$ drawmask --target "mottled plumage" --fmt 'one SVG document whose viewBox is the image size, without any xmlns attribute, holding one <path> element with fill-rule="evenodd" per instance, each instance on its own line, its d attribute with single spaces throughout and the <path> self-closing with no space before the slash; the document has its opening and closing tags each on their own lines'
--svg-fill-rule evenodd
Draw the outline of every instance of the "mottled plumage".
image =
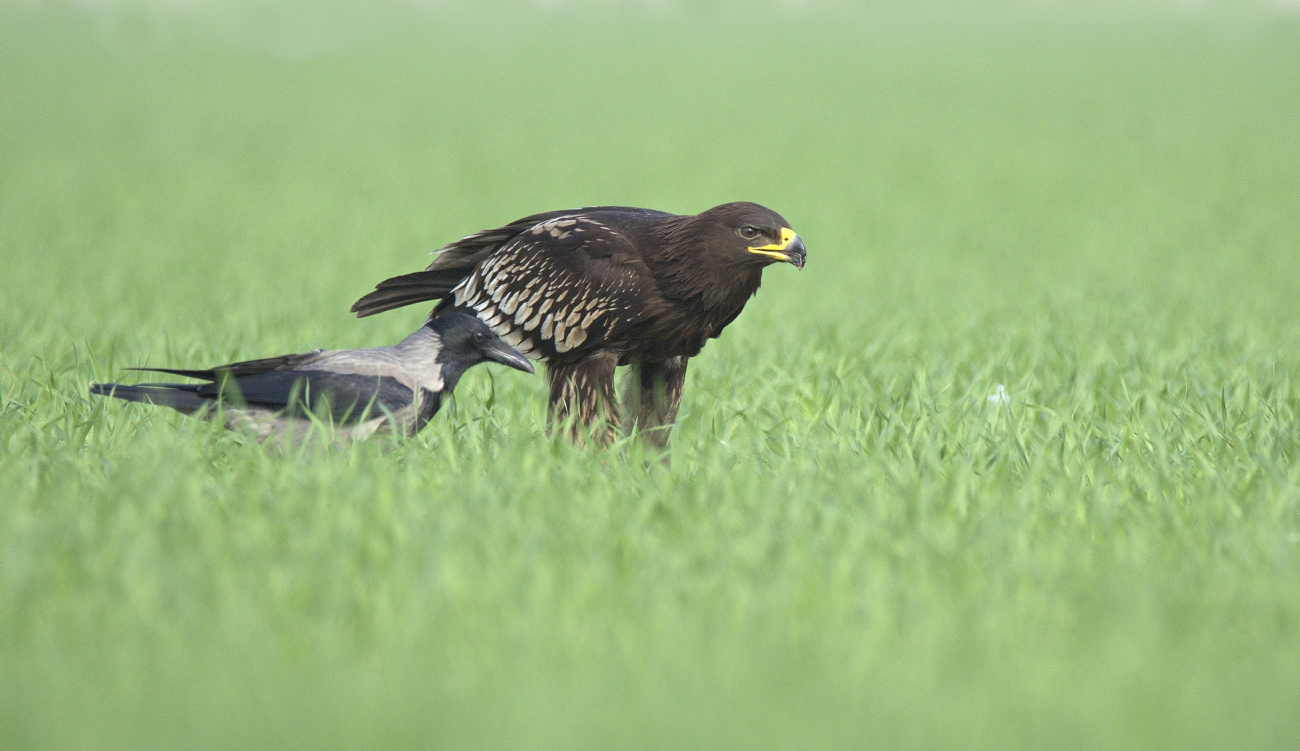
<svg viewBox="0 0 1300 751">
<path fill-rule="evenodd" d="M 433 318 L 453 309 L 468 309 L 524 355 L 547 362 L 551 387 L 550 404 L 553 418 L 574 415 L 586 426 L 603 416 L 614 426 L 621 420 L 614 398 L 615 366 L 634 365 L 627 401 L 633 421 L 662 445 L 677 412 L 687 361 L 737 316 L 760 285 L 762 268 L 780 260 L 802 267 L 806 255 L 803 244 L 780 215 L 756 204 L 734 202 L 689 217 L 636 208 L 602 207 L 552 212 L 527 217 L 500 228 L 479 232 L 447 246 L 426 270 L 386 280 L 351 308 L 361 317 L 422 301 L 439 299 Z"/>
<path fill-rule="evenodd" d="M 299 440 L 309 432 L 312 416 L 334 422 L 338 436 L 346 440 L 364 439 L 374 433 L 394 431 L 407 435 L 417 433 L 433 416 L 467 369 L 488 359 L 530 373 L 534 370 L 524 356 L 500 340 L 487 326 L 469 314 L 455 312 L 432 319 L 397 345 L 353 350 L 326 350 L 230 364 L 207 370 L 136 368 L 204 380 L 199 384 L 92 384 L 90 393 L 170 407 L 181 412 L 205 417 L 220 414 L 229 428 L 251 431 L 260 441 L 276 434 Z"/>
</svg>

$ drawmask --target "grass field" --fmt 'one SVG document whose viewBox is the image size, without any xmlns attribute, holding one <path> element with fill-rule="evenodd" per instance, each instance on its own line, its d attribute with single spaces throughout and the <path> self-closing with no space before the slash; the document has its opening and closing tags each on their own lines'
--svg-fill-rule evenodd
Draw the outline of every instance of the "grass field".
<svg viewBox="0 0 1300 751">
<path fill-rule="evenodd" d="M 491 23 L 457 14 L 279 45 L 204 19 L 116 27 L 85 12 L 2 11 L 0 29 L 0 748 L 883 748 L 1295 748 L 1300 746 L 1300 16 L 1005 17 L 989 24 L 765 12 L 743 19 L 721 7 L 701 17 L 526 11 Z M 90 381 L 131 379 L 130 365 L 197 366 L 308 349 L 391 343 L 416 327 L 425 311 L 413 308 L 357 322 L 347 307 L 381 278 L 421 267 L 442 242 L 540 210 L 605 202 L 688 212 L 743 198 L 780 210 L 809 245 L 807 269 L 772 268 L 743 315 L 692 364 L 670 469 L 647 469 L 634 447 L 584 452 L 545 438 L 543 380 L 493 366 L 471 371 L 448 408 L 417 439 L 284 454 L 162 410 L 89 399 Z"/>
</svg>

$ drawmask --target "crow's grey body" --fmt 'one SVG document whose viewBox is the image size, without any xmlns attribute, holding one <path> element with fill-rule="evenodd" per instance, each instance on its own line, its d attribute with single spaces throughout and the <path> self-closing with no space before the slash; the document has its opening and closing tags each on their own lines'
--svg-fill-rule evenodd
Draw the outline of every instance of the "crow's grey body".
<svg viewBox="0 0 1300 751">
<path fill-rule="evenodd" d="M 309 433 L 315 418 L 333 423 L 340 440 L 361 440 L 381 431 L 412 435 L 424 427 L 468 368 L 490 359 L 530 373 L 533 369 L 524 357 L 501 340 L 473 316 L 458 313 L 431 321 L 396 345 L 352 350 L 326 350 L 237 363 L 206 370 L 143 369 L 206 380 L 201 384 L 92 385 L 90 393 L 170 407 L 183 413 L 205 417 L 220 416 L 227 427 L 252 433 L 259 441 L 276 435 L 299 441 Z"/>
</svg>

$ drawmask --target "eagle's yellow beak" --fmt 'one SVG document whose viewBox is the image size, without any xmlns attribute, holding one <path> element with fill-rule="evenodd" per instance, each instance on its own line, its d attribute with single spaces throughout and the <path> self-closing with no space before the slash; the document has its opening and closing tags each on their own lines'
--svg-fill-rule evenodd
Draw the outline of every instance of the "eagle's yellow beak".
<svg viewBox="0 0 1300 751">
<path fill-rule="evenodd" d="M 789 228 L 782 228 L 781 233 L 781 241 L 776 244 L 748 248 L 749 252 L 770 257 L 776 260 L 791 263 L 801 270 L 806 260 L 806 249 L 802 240 Z"/>
</svg>

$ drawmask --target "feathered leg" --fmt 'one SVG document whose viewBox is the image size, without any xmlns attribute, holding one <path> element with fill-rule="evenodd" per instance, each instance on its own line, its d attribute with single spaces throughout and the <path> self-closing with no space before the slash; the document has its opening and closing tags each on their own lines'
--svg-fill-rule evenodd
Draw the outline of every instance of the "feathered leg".
<svg viewBox="0 0 1300 751">
<path fill-rule="evenodd" d="M 612 353 L 599 353 L 576 363 L 548 366 L 548 376 L 550 383 L 550 397 L 547 415 L 552 425 L 572 420 L 571 438 L 580 445 L 588 435 L 599 445 L 608 445 L 615 440 L 620 423 L 614 377 L 619 355 Z"/>
<path fill-rule="evenodd" d="M 676 357 L 661 361 L 635 363 L 630 366 L 625 396 L 625 411 L 646 442 L 660 449 L 666 448 L 669 442 L 669 435 L 677 416 L 684 384 L 688 358 Z"/>
</svg>

